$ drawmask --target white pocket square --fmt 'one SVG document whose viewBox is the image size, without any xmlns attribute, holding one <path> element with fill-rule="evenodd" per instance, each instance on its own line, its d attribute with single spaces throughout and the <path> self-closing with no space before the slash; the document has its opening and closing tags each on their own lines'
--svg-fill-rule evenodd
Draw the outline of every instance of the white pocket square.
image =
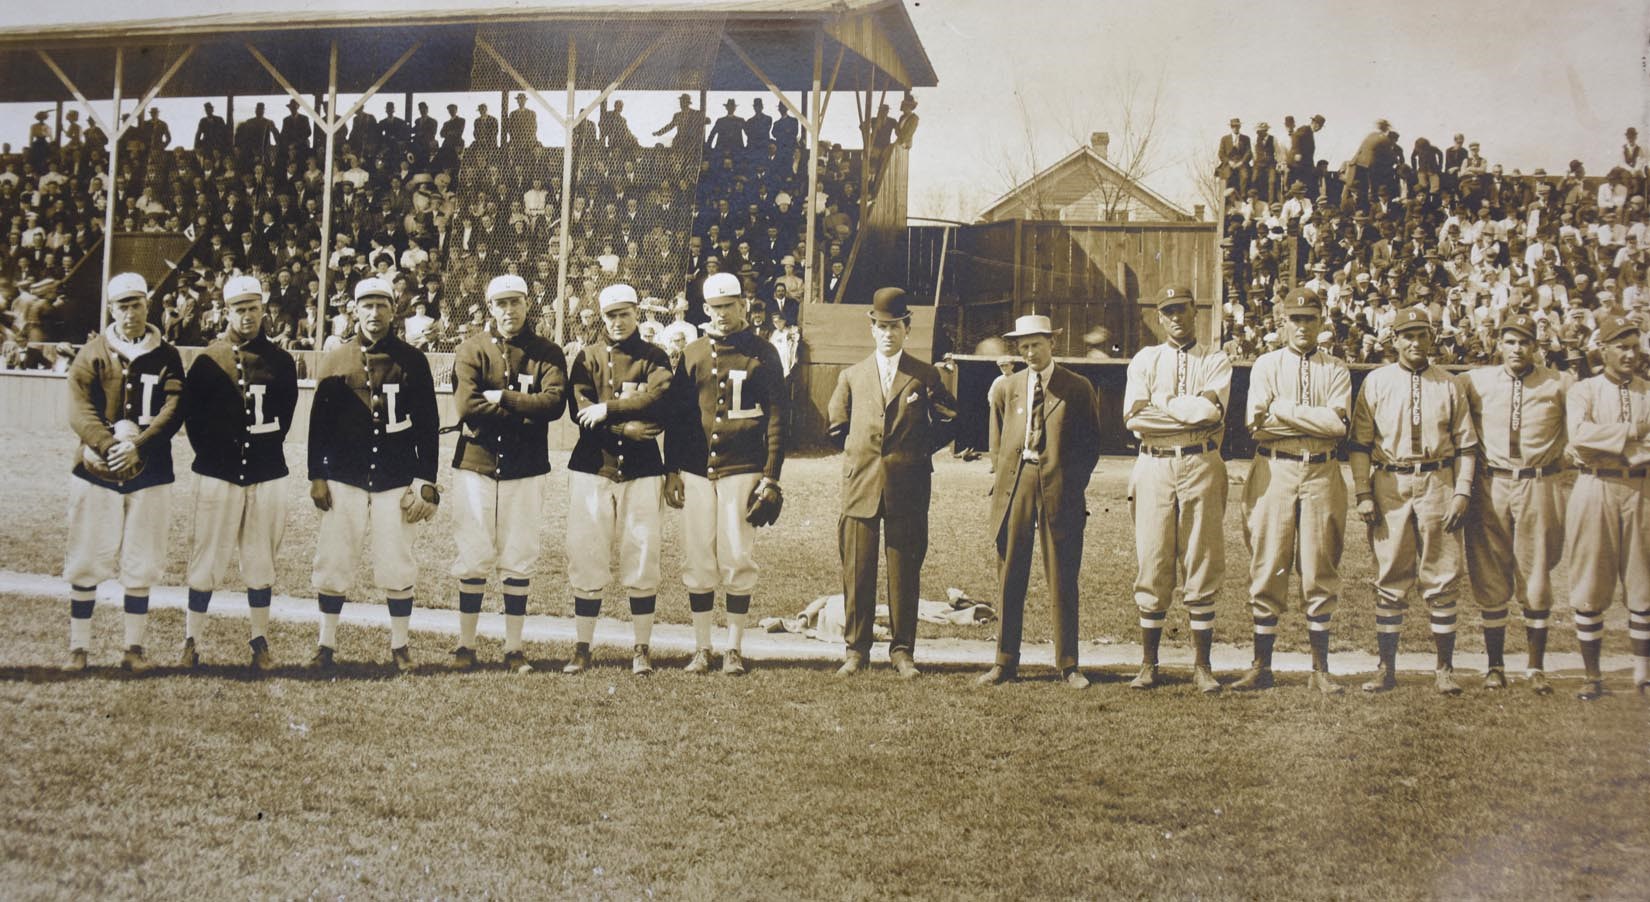
<svg viewBox="0 0 1650 902">
<path fill-rule="evenodd" d="M 906 399 L 906 403 L 913 403 L 919 400 L 920 394 L 914 391 Z"/>
</svg>

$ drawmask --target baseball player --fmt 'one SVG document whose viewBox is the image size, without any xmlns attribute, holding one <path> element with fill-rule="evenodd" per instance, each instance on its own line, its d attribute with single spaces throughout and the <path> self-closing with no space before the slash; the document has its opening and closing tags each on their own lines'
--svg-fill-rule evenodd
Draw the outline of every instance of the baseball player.
<svg viewBox="0 0 1650 902">
<path fill-rule="evenodd" d="M 184 373 L 180 355 L 147 320 L 150 300 L 145 280 L 138 273 L 121 273 L 106 285 L 111 322 L 81 348 L 69 368 L 70 424 L 80 440 L 69 493 L 69 536 L 63 577 L 71 586 L 70 670 L 86 670 L 97 583 L 117 576 L 124 590 L 124 648 L 121 668 L 136 672 L 153 668 L 143 651 L 150 588 L 163 571 L 173 469 L 170 442 L 181 424 L 178 413 Z"/>
<path fill-rule="evenodd" d="M 263 334 L 264 292 L 257 278 L 237 275 L 223 286 L 228 319 L 225 333 L 191 362 L 184 385 L 183 406 L 186 434 L 195 454 L 192 468 L 197 475 L 192 546 L 188 569 L 188 603 L 181 665 L 189 669 L 200 664 L 198 645 L 213 591 L 223 584 L 231 560 L 239 552 L 240 572 L 247 589 L 251 631 L 251 667 L 265 671 L 273 664 L 266 637 L 276 557 L 285 529 L 288 502 L 283 480 L 288 473 L 283 447 L 298 399 L 296 365 L 291 355 Z"/>
<path fill-rule="evenodd" d="M 783 373 L 776 349 L 747 328 L 739 278 L 729 272 L 708 275 L 703 286 L 707 334 L 688 345 L 673 377 L 673 396 L 665 438 L 667 504 L 684 510 L 685 561 L 682 581 L 688 590 L 697 650 L 686 669 L 693 673 L 708 673 L 711 663 L 711 626 L 716 588 L 724 590 L 728 625 L 728 645 L 722 668 L 724 675 L 743 676 L 742 639 L 758 569 L 754 555 L 754 526 L 772 525 L 784 503 L 779 481 L 783 458 Z"/>
<path fill-rule="evenodd" d="M 312 579 L 323 618 L 312 666 L 323 670 L 333 665 L 338 617 L 357 568 L 362 543 L 370 529 L 374 581 L 385 593 L 391 621 L 392 658 L 398 670 L 408 672 L 413 664 L 407 644 L 416 572 L 410 525 L 433 517 L 441 498 L 436 486 L 439 420 L 429 364 L 423 354 L 392 333 L 394 289 L 387 281 L 374 277 L 360 280 L 354 291 L 358 333 L 321 357 L 309 426 L 309 472 L 312 502 L 322 512 Z"/>
<path fill-rule="evenodd" d="M 569 505 L 566 538 L 569 580 L 574 598 L 577 645 L 563 672 L 575 675 L 591 666 L 590 646 L 604 591 L 611 577 L 611 550 L 616 539 L 619 544 L 619 578 L 627 588 L 634 635 L 632 672 L 639 676 L 652 673 L 650 645 L 659 579 L 664 466 L 657 441 L 673 375 L 667 351 L 644 340 L 638 328 L 638 297 L 633 287 L 619 282 L 602 290 L 598 298 L 606 339 L 582 348 L 571 365 L 572 406 L 581 432 L 569 460 Z"/>
<path fill-rule="evenodd" d="M 1569 454 L 1579 471 L 1566 508 L 1565 539 L 1572 584 L 1569 592 L 1585 673 L 1579 699 L 1592 701 L 1608 693 L 1599 670 L 1604 614 L 1620 582 L 1627 603 L 1635 685 L 1640 695 L 1650 693 L 1650 542 L 1650 383 L 1634 373 L 1640 359 L 1640 326 L 1629 317 L 1610 315 L 1602 317 L 1598 335 L 1604 371 L 1575 384 L 1566 397 Z"/>
<path fill-rule="evenodd" d="M 504 662 L 507 671 L 526 674 L 532 670 L 521 647 L 531 571 L 539 553 L 545 476 L 548 472 L 548 427 L 564 413 L 566 361 L 561 348 L 527 328 L 528 288 L 521 276 L 503 275 L 490 280 L 485 296 L 492 320 L 489 328 L 468 337 L 454 352 L 454 400 L 462 425 L 454 455 L 452 503 L 456 556 L 451 573 L 459 580 L 460 640 L 450 659 L 454 669 L 474 669 L 477 624 L 487 583 L 496 570 L 501 581 L 506 632 Z"/>
<path fill-rule="evenodd" d="M 1195 331 L 1196 305 L 1190 289 L 1176 286 L 1165 289 L 1156 306 L 1166 341 L 1140 350 L 1130 362 L 1123 405 L 1126 426 L 1141 439 L 1140 452 L 1131 475 L 1130 494 L 1136 534 L 1138 569 L 1134 592 L 1142 629 L 1143 663 L 1130 688 L 1145 690 L 1159 686 L 1158 653 L 1163 626 L 1176 584 L 1177 566 L 1184 566 L 1183 593 L 1195 645 L 1194 686 L 1204 694 L 1221 691 L 1210 667 L 1215 595 L 1219 590 L 1224 573 L 1224 537 L 1222 525 L 1227 497 L 1226 467 L 1218 451 L 1231 382 L 1231 365 L 1223 350 L 1198 344 Z"/>
<path fill-rule="evenodd" d="M 1339 565 L 1344 542 L 1348 500 L 1345 482 L 1334 451 L 1348 430 L 1352 385 L 1346 364 L 1316 345 L 1322 325 L 1322 305 L 1315 291 L 1300 287 L 1289 294 L 1280 310 L 1286 318 L 1287 346 L 1260 356 L 1252 367 L 1245 420 L 1258 447 L 1243 494 L 1245 539 L 1250 549 L 1250 606 L 1253 623 L 1255 654 L 1250 670 L 1231 686 L 1235 691 L 1262 690 L 1273 685 L 1272 656 L 1278 620 L 1287 607 L 1289 572 L 1299 571 L 1313 665 L 1309 686 L 1329 695 L 1344 691 L 1328 674 L 1329 627 L 1341 587 Z"/>
<path fill-rule="evenodd" d="M 1435 689 L 1450 696 L 1461 692 L 1452 672 L 1458 586 L 1464 567 L 1460 530 L 1469 508 L 1476 465 L 1477 438 L 1462 382 L 1444 369 L 1429 365 L 1434 329 L 1425 307 L 1413 306 L 1399 311 L 1393 326 L 1397 361 L 1373 371 L 1365 379 L 1354 408 L 1348 445 L 1359 517 L 1369 526 L 1376 571 L 1376 623 L 1379 663 L 1375 677 L 1361 686 L 1366 693 L 1395 689 L 1395 662 L 1408 592 L 1417 585 L 1429 609 L 1436 650 Z"/>
<path fill-rule="evenodd" d="M 1500 331 L 1501 365 L 1480 367 L 1466 373 L 1463 383 L 1479 445 L 1475 499 L 1465 524 L 1464 539 L 1467 569 L 1480 610 L 1489 662 L 1484 682 L 1485 689 L 1506 689 L 1504 646 L 1508 606 L 1515 601 L 1522 609 L 1528 648 L 1528 682 L 1538 695 L 1552 692 L 1543 671 L 1548 619 L 1553 597 L 1551 575 L 1559 562 L 1564 539 L 1562 470 L 1566 443 L 1566 394 L 1574 383 L 1574 375 L 1537 364 L 1537 327 L 1532 317 L 1520 313 L 1505 320 Z"/>
</svg>

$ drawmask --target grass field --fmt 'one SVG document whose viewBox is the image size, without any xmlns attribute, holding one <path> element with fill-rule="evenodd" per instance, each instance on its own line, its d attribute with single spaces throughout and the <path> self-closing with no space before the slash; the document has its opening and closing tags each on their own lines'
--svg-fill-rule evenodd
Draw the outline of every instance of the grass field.
<svg viewBox="0 0 1650 902">
<path fill-rule="evenodd" d="M 14 597 L 1 607 L 0 731 L 8 740 L 0 797 L 0 891 L 7 898 L 174 896 L 178 897 L 981 898 L 1639 898 L 1650 873 L 1650 724 L 1642 699 L 1622 694 L 1590 706 L 1520 693 L 1441 700 L 1419 681 L 1381 698 L 1321 699 L 1297 685 L 1259 697 L 1202 698 L 1181 684 L 1143 698 L 1121 689 L 1124 673 L 1097 673 L 1101 686 L 1076 694 L 1049 680 L 975 690 L 967 672 L 939 672 L 907 685 L 881 674 L 843 684 L 810 669 L 767 665 L 744 680 L 691 677 L 671 669 L 638 681 L 610 660 L 581 678 L 498 673 L 390 677 L 382 632 L 344 627 L 341 655 L 356 664 L 325 680 L 291 669 L 256 681 L 230 669 L 124 678 L 108 669 L 73 677 L 55 670 L 64 642 L 60 600 Z M 180 613 L 153 614 L 151 645 L 174 650 L 182 632 Z M 244 638 L 244 620 L 210 620 L 206 642 L 225 649 Z M 271 640 L 285 649 L 313 642 L 310 629 L 276 623 Z M 99 630 L 117 629 L 115 612 L 104 611 Z"/>
</svg>

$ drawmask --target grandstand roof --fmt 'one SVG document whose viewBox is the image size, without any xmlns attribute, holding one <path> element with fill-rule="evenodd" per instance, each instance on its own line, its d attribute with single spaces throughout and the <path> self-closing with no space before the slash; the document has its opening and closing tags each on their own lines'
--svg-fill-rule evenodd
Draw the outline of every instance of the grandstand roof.
<svg viewBox="0 0 1650 902">
<path fill-rule="evenodd" d="M 840 51 L 842 62 L 835 86 L 848 90 L 934 86 L 938 79 L 901 0 L 582 0 L 537 0 L 531 5 L 499 6 L 496 1 L 448 0 L 442 8 L 398 13 L 291 9 L 112 22 L 0 29 L 0 102 L 50 102 L 72 98 L 34 51 L 47 50 L 89 98 L 112 94 L 111 49 L 125 49 L 125 94 L 143 91 L 191 44 L 198 49 L 161 92 L 163 96 L 270 95 L 284 93 L 279 84 L 250 58 L 243 44 L 252 43 L 304 94 L 325 93 L 328 83 L 327 41 L 339 42 L 339 90 L 345 94 L 363 92 L 416 40 L 424 45 L 381 89 L 388 93 L 515 90 L 499 78 L 496 64 L 477 48 L 478 35 L 504 50 L 506 43 L 523 51 L 505 56 L 538 88 L 562 88 L 566 82 L 566 47 L 570 37 L 580 47 L 577 80 L 581 88 L 599 88 L 616 79 L 655 36 L 667 32 L 686 37 L 691 53 L 662 48 L 624 80 L 626 90 L 766 91 L 763 83 L 720 39 L 724 34 L 734 39 L 782 90 L 803 90 L 812 84 L 814 35 L 824 37 L 823 79 L 828 83 Z"/>
</svg>

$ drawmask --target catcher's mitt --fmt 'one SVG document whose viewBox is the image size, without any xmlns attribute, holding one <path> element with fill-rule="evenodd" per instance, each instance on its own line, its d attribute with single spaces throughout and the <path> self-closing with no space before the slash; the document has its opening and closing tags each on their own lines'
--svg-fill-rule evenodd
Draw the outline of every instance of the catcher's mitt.
<svg viewBox="0 0 1650 902">
<path fill-rule="evenodd" d="M 89 474 L 100 480 L 119 483 L 129 481 L 137 477 L 145 467 L 141 455 L 133 455 L 131 463 L 123 469 L 116 469 L 100 454 L 90 446 L 82 444 L 80 451 L 81 464 Z M 123 419 L 113 424 L 112 430 L 117 442 L 132 442 L 140 432 L 139 427 L 132 421 Z"/>
<path fill-rule="evenodd" d="M 756 527 L 772 526 L 778 519 L 783 507 L 783 497 L 779 484 L 764 477 L 755 487 L 747 500 L 746 521 Z"/>
</svg>

